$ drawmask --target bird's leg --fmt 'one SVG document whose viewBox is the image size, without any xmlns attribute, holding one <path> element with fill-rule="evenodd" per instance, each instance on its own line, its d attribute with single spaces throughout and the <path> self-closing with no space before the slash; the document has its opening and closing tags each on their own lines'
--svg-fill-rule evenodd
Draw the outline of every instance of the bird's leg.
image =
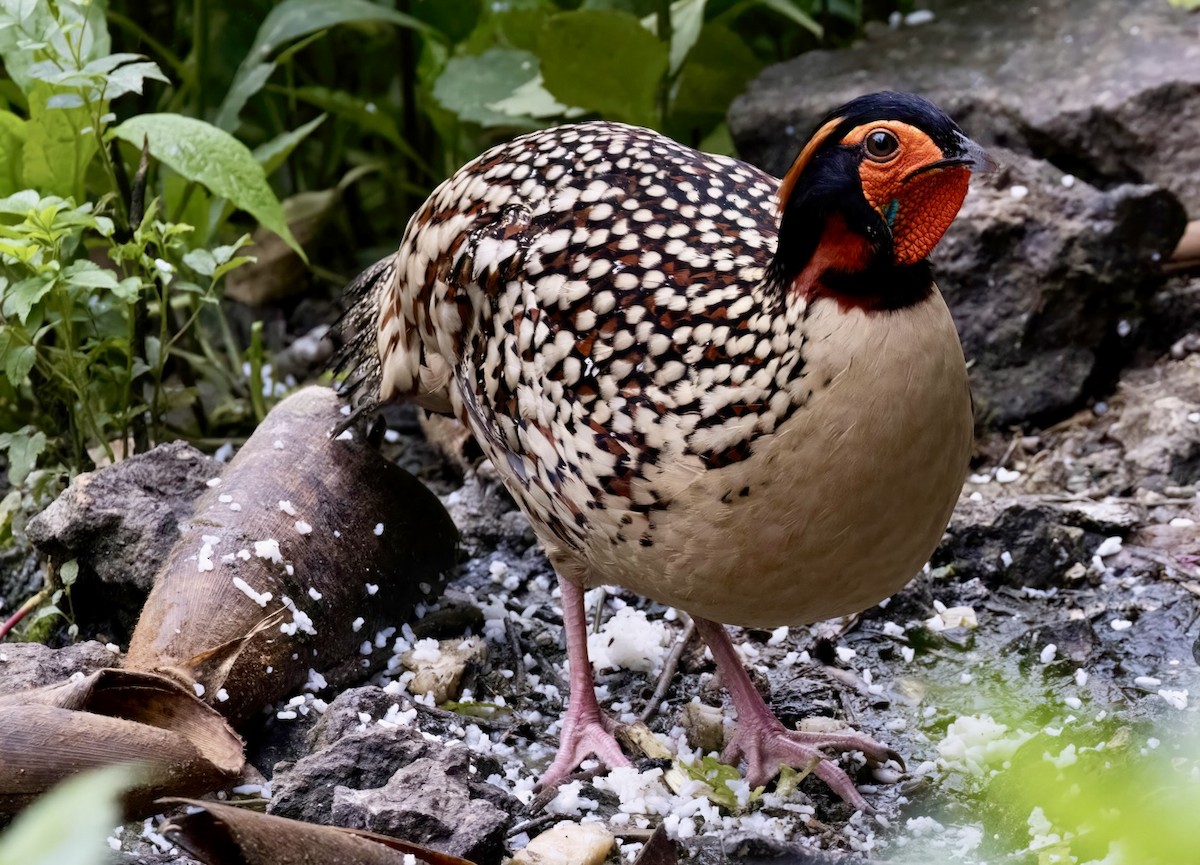
<svg viewBox="0 0 1200 865">
<path fill-rule="evenodd" d="M 574 771 L 585 758 L 594 755 L 610 768 L 631 765 L 613 736 L 617 724 L 600 709 L 595 695 L 593 675 L 587 651 L 587 625 L 584 607 L 584 590 L 569 580 L 559 577 L 570 672 L 568 708 L 561 722 L 559 750 L 553 763 L 543 776 L 540 783 L 543 788 L 555 785 Z"/>
<path fill-rule="evenodd" d="M 712 621 L 696 618 L 697 628 L 710 649 L 724 684 L 731 696 L 738 715 L 736 729 L 725 750 L 723 759 L 731 764 L 743 757 L 747 764 L 747 779 L 752 786 L 765 785 L 784 765 L 811 770 L 839 796 L 856 808 L 867 811 L 871 810 L 847 774 L 821 750 L 827 748 L 836 751 L 861 751 L 869 758 L 881 763 L 890 759 L 901 760 L 896 752 L 860 735 L 805 732 L 788 730 L 772 712 L 756 689 L 741 662 L 724 626 Z"/>
</svg>

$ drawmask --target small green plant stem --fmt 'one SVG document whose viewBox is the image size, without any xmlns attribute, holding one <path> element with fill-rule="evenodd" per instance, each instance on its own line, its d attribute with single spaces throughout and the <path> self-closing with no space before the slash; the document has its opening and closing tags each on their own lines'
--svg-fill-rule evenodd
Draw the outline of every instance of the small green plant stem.
<svg viewBox="0 0 1200 865">
<path fill-rule="evenodd" d="M 47 585 L 27 600 L 6 620 L 0 624 L 0 640 L 4 640 L 14 627 L 18 624 L 31 612 L 47 600 L 52 593 L 52 589 Z"/>
<path fill-rule="evenodd" d="M 53 290 L 60 305 L 59 313 L 61 317 L 64 340 L 63 358 L 66 368 L 66 376 L 71 384 L 71 389 L 78 400 L 78 406 L 88 433 L 102 445 L 106 456 L 110 462 L 116 462 L 116 458 L 107 437 L 101 429 L 95 417 L 88 394 L 87 383 L 77 366 L 75 352 L 77 347 L 72 322 L 72 305 L 68 292 L 62 288 Z M 80 465 L 86 450 L 83 433 L 72 420 L 72 425 L 75 429 L 76 445 Z M 56 257 L 62 254 L 56 251 Z"/>
<path fill-rule="evenodd" d="M 658 0 L 656 15 L 657 34 L 660 41 L 669 47 L 672 39 L 672 26 L 670 10 L 672 0 Z M 669 70 L 663 77 L 659 84 L 658 100 L 659 124 L 660 129 L 666 123 L 669 113 L 670 93 L 672 81 Z"/>
<path fill-rule="evenodd" d="M 249 396 L 258 424 L 266 418 L 266 406 L 263 391 L 263 360 L 264 354 L 262 336 L 263 325 L 261 319 L 253 323 L 251 327 L 251 342 L 248 352 L 250 367 L 249 384 Z"/>
</svg>

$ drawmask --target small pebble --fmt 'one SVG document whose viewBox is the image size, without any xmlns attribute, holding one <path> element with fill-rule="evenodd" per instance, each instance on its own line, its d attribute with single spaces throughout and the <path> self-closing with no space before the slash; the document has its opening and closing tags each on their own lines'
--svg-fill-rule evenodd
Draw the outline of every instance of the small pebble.
<svg viewBox="0 0 1200 865">
<path fill-rule="evenodd" d="M 1110 623 L 1111 628 L 1116 631 L 1122 631 L 1130 629 L 1133 623 L 1129 620 L 1121 619 L 1113 619 Z"/>
<path fill-rule="evenodd" d="M 1029 193 L 1029 188 L 1023 185 L 1014 185 L 1009 190 L 1010 196 L 1016 200 L 1023 200 Z"/>
</svg>

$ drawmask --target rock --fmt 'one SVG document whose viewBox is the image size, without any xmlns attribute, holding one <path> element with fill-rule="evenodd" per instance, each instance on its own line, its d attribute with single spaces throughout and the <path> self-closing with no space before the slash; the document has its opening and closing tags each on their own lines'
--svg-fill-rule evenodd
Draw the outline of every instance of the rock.
<svg viewBox="0 0 1200 865">
<path fill-rule="evenodd" d="M 24 691 L 65 681 L 75 673 L 88 674 L 99 669 L 119 666 L 119 655 L 110 651 L 99 642 L 86 641 L 55 650 L 38 643 L 10 643 L 0 644 L 0 695 Z"/>
<path fill-rule="evenodd" d="M 1200 153 L 1191 142 L 1200 119 L 1200 48 L 1196 21 L 1155 0 L 1107 0 L 1103 14 L 1087 0 L 1051 0 L 1036 7 L 1011 0 L 981 6 L 935 2 L 936 20 L 917 29 L 892 30 L 846 51 L 810 53 L 768 69 L 732 107 L 728 121 L 741 154 L 776 175 L 784 173 L 814 124 L 834 106 L 861 93 L 881 89 L 915 90 L 943 106 L 973 135 L 1001 155 L 1002 171 L 975 180 L 961 215 L 934 254 L 940 284 L 959 324 L 982 417 L 993 426 L 1057 421 L 1090 397 L 1110 390 L 1140 335 L 1141 310 L 1162 280 L 1157 271 L 1183 231 L 1187 216 L 1178 198 L 1200 212 Z M 1156 322 L 1170 299 L 1161 299 L 1149 308 Z"/>
<path fill-rule="evenodd" d="M 990 585 L 1027 586 L 1041 588 L 1062 585 L 1074 564 L 1089 564 L 1097 547 L 1105 537 L 1127 533 L 1131 529 L 1123 510 L 1113 509 L 1114 522 L 1102 521 L 1106 511 L 1067 505 L 1037 495 L 979 501 L 963 498 L 956 509 L 946 535 L 931 561 L 935 567 L 952 566 L 955 577 L 965 580 L 977 578 Z"/>
<path fill-rule="evenodd" d="M 517 852 L 510 861 L 514 865 L 599 865 L 604 862 L 615 841 L 614 837 L 603 824 L 594 822 L 582 823 L 562 822 L 548 829 L 535 838 L 523 849 Z"/>
<path fill-rule="evenodd" d="M 190 518 L 195 499 L 205 490 L 205 481 L 220 474 L 219 464 L 184 442 L 173 442 L 78 477 L 49 507 L 28 522 L 28 538 L 42 552 L 60 562 L 76 558 L 81 570 L 73 591 L 73 605 L 77 613 L 95 622 L 111 612 L 124 627 L 132 624 L 160 567 L 181 533 L 180 525 Z"/>
<path fill-rule="evenodd" d="M 398 771 L 381 788 L 360 790 L 339 786 L 334 791 L 332 813 L 333 821 L 338 825 L 385 834 L 429 846 L 441 852 L 466 858 L 484 865 L 498 863 L 503 852 L 504 833 L 518 804 L 500 789 L 483 781 L 484 773 L 472 768 L 473 755 L 464 747 L 451 747 L 417 760 Z"/>
<path fill-rule="evenodd" d="M 435 705 L 440 705 L 459 696 L 464 673 L 470 664 L 477 664 L 487 657 L 487 645 L 479 638 L 437 640 L 422 640 L 413 648 L 401 656 L 401 663 L 415 674 L 408 686 L 410 693 L 422 695 L 431 694 Z"/>
<path fill-rule="evenodd" d="M 1119 419 L 1108 428 L 1108 436 L 1122 445 L 1126 462 L 1135 467 L 1138 483 L 1146 489 L 1160 489 L 1170 484 L 1183 486 L 1200 482 L 1200 354 L 1192 354 L 1179 361 L 1169 362 L 1129 380 L 1120 392 L 1124 405 Z"/>
<path fill-rule="evenodd" d="M 1149 182 L 1171 189 L 1193 213 L 1200 213 L 1200 149 L 1195 148 L 1195 131 L 1200 125 L 1200 19 L 1159 0 L 1043 0 L 1035 5 L 1018 0 L 1000 0 L 986 4 L 931 0 L 923 5 L 935 12 L 935 20 L 918 28 L 873 31 L 867 39 L 847 50 L 810 52 L 767 69 L 732 106 L 728 123 L 740 153 L 775 173 L 785 170 L 815 123 L 833 107 L 867 91 L 889 89 L 917 91 L 945 108 L 984 144 L 1014 148 L 1049 161 L 1097 186 Z"/>
<path fill-rule="evenodd" d="M 267 813 L 315 823 L 329 823 L 333 818 L 333 807 L 337 789 L 371 790 L 384 786 L 398 770 L 436 751 L 415 728 L 373 725 L 363 730 L 348 733 L 331 746 L 314 752 L 291 765 L 279 764 L 272 779 L 272 796 Z"/>
</svg>

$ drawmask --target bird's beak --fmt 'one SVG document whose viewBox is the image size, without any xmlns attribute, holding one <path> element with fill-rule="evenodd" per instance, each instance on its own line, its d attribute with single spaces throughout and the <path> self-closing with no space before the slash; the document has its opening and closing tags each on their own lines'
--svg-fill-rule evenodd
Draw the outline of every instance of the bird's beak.
<svg viewBox="0 0 1200 865">
<path fill-rule="evenodd" d="M 968 165 L 974 173 L 985 173 L 996 169 L 996 162 L 992 156 L 978 144 L 959 133 L 958 142 L 963 151 L 963 160 L 960 164 Z"/>
<path fill-rule="evenodd" d="M 991 171 L 996 167 L 996 163 L 992 156 L 978 144 L 958 133 L 956 143 L 958 150 L 955 155 L 921 166 L 903 178 L 902 182 L 906 183 L 921 175 L 946 169 L 964 167 L 968 169 L 973 173 L 981 173 Z"/>
</svg>

